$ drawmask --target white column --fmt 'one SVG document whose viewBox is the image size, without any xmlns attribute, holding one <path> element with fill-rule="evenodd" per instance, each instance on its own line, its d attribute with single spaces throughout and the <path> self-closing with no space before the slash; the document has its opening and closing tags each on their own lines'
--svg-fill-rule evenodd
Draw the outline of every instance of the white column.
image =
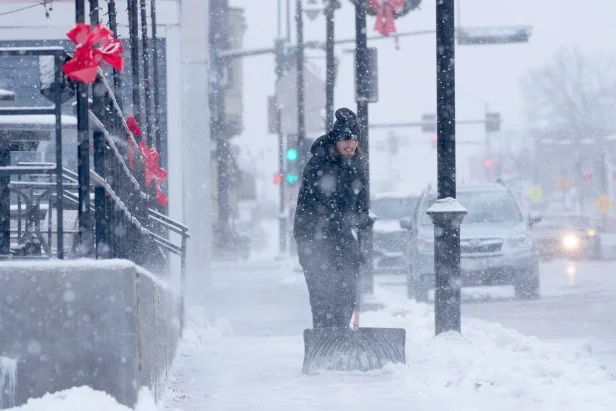
<svg viewBox="0 0 616 411">
<path fill-rule="evenodd" d="M 199 303 L 205 289 L 210 284 L 211 238 L 212 227 L 211 204 L 211 174 L 208 94 L 209 40 L 209 12 L 208 2 L 203 0 L 181 0 L 180 5 L 181 75 L 182 83 L 179 90 L 181 94 L 181 132 L 177 138 L 181 140 L 183 181 L 183 219 L 190 229 L 191 237 L 188 244 L 187 304 Z M 175 141 L 169 141 L 170 146 L 174 145 Z"/>
<path fill-rule="evenodd" d="M 169 206 L 169 216 L 177 221 L 186 224 L 184 212 L 183 172 L 182 111 L 182 83 L 181 48 L 181 32 L 179 24 L 165 27 L 167 97 L 165 102 L 167 111 L 167 148 L 168 162 L 167 167 L 169 174 L 168 186 Z M 180 273 L 180 259 L 172 255 L 171 266 L 174 282 L 179 285 Z M 177 12 L 179 16 L 179 5 Z"/>
</svg>

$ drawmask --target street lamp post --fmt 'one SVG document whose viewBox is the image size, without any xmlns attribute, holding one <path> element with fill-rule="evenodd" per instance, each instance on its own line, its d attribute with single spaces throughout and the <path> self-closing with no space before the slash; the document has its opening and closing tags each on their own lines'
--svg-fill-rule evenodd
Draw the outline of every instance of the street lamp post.
<svg viewBox="0 0 616 411">
<path fill-rule="evenodd" d="M 306 133 L 305 130 L 305 113 L 304 78 L 304 49 L 305 47 L 303 37 L 303 11 L 302 0 L 296 0 L 296 28 L 297 44 L 296 53 L 297 75 L 297 144 L 300 155 L 298 163 L 298 170 L 300 174 L 303 172 L 303 166 L 305 161 L 304 156 L 304 149 Z"/>
<path fill-rule="evenodd" d="M 369 100 L 367 96 L 371 87 L 370 80 L 367 40 L 366 17 L 366 9 L 368 6 L 368 0 L 357 0 L 355 3 L 356 49 L 355 54 L 355 74 L 357 109 L 357 115 L 360 131 L 360 137 L 359 144 L 362 150 L 367 153 L 369 152 L 369 127 L 368 108 Z M 372 229 L 368 229 L 360 231 L 360 236 L 366 263 L 362 271 L 362 292 L 368 294 L 372 294 L 374 290 L 373 277 L 373 241 Z M 369 166 L 367 166 L 365 172 L 365 181 L 367 196 L 367 206 L 369 209 L 370 195 L 370 179 Z"/>
<path fill-rule="evenodd" d="M 438 202 L 427 211 L 434 223 L 435 287 L 435 330 L 436 334 L 448 331 L 461 331 L 460 298 L 460 225 L 467 211 L 456 201 L 455 122 L 455 63 L 454 0 L 442 0 L 437 2 L 436 19 L 437 37 L 436 41 L 437 59 L 437 153 Z"/>
</svg>

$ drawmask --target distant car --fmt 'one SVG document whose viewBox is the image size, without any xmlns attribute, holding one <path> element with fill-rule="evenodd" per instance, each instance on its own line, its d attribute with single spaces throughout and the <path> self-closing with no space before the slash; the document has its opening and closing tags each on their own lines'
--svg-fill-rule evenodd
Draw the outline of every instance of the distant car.
<svg viewBox="0 0 616 411">
<path fill-rule="evenodd" d="M 537 244 L 541 257 L 546 260 L 559 257 L 578 258 L 586 258 L 597 259 L 601 257 L 601 238 L 590 217 L 578 214 L 560 214 L 556 215 L 547 215 L 540 223 L 533 227 L 533 236 Z"/>
<path fill-rule="evenodd" d="M 462 185 L 457 188 L 457 198 L 468 211 L 461 226 L 461 274 L 462 286 L 513 285 L 515 290 L 515 297 L 519 299 L 530 299 L 539 297 L 539 276 L 538 255 L 530 231 L 530 226 L 540 219 L 538 215 L 528 219 L 523 215 L 514 196 L 506 186 L 498 183 L 487 183 L 476 185 Z M 411 234 L 409 253 L 410 264 L 407 276 L 407 286 L 409 298 L 414 298 L 420 301 L 428 301 L 429 290 L 433 289 L 435 281 L 434 266 L 434 226 L 426 211 L 436 201 L 437 196 L 431 189 L 427 189 L 422 195 L 412 220 L 402 220 L 401 223 Z"/>
<path fill-rule="evenodd" d="M 371 202 L 371 215 L 376 218 L 373 230 L 373 265 L 376 273 L 406 273 L 408 266 L 408 249 L 410 237 L 408 231 L 400 227 L 400 219 L 409 219 L 414 212 L 419 200 L 419 196 L 396 193 L 385 193 L 376 196 Z"/>
</svg>

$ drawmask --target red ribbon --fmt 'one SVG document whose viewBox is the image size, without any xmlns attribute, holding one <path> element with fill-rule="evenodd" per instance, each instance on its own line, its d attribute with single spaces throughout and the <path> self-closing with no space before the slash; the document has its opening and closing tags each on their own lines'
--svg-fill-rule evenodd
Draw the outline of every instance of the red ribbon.
<svg viewBox="0 0 616 411">
<path fill-rule="evenodd" d="M 78 23 L 74 28 L 67 33 L 68 38 L 77 45 L 74 53 L 72 59 L 65 63 L 62 70 L 69 78 L 89 84 L 95 80 L 98 67 L 101 61 L 106 62 L 118 71 L 123 71 L 124 64 L 124 60 L 122 56 L 123 50 L 121 42 L 113 37 L 113 32 L 108 28 L 98 25 L 92 30 L 90 25 L 82 23 Z"/>
<path fill-rule="evenodd" d="M 142 134 L 140 127 L 133 116 L 129 116 L 126 120 L 126 125 L 129 130 L 133 135 L 133 136 L 141 138 Z M 134 169 L 134 165 L 133 144 L 131 138 L 130 140 L 130 135 L 128 135 L 128 158 L 130 167 Z"/>
<path fill-rule="evenodd" d="M 167 179 L 168 175 L 167 171 L 160 167 L 159 160 L 160 162 L 160 157 L 155 147 L 147 148 L 143 140 L 139 145 L 139 149 L 143 156 L 145 165 L 145 183 L 147 188 L 153 181 L 155 183 L 157 194 L 157 200 L 161 205 L 165 206 L 168 204 L 168 200 L 160 185 Z"/>
<path fill-rule="evenodd" d="M 395 19 L 394 13 L 400 13 L 404 10 L 405 0 L 369 0 L 369 7 L 377 13 L 377 17 L 374 29 L 384 36 L 389 36 L 389 34 L 396 32 L 394 21 Z"/>
<path fill-rule="evenodd" d="M 168 175 L 167 171 L 160 167 L 160 157 L 155 147 L 148 148 L 143 140 L 139 144 L 138 148 L 144 159 L 145 177 L 145 183 L 147 188 L 154 181 L 157 193 L 157 200 L 159 204 L 164 206 L 168 205 L 168 199 L 160 186 L 167 179 Z M 131 134 L 136 137 L 141 138 L 142 134 L 141 128 L 133 116 L 129 116 L 126 120 L 126 125 Z M 129 134 L 128 143 L 129 166 L 134 169 L 133 144 Z"/>
</svg>

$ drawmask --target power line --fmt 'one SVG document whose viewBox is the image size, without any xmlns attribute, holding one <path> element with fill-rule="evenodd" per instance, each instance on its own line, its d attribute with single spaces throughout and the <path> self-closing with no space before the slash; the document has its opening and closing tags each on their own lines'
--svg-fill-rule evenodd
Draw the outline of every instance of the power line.
<svg viewBox="0 0 616 411">
<path fill-rule="evenodd" d="M 46 4 L 50 1 L 43 1 L 39 3 L 27 6 L 17 9 L 12 10 L 7 12 L 4 12 L 0 13 L 0 16 L 3 16 L 15 13 L 32 8 L 40 6 L 46 6 Z"/>
</svg>

